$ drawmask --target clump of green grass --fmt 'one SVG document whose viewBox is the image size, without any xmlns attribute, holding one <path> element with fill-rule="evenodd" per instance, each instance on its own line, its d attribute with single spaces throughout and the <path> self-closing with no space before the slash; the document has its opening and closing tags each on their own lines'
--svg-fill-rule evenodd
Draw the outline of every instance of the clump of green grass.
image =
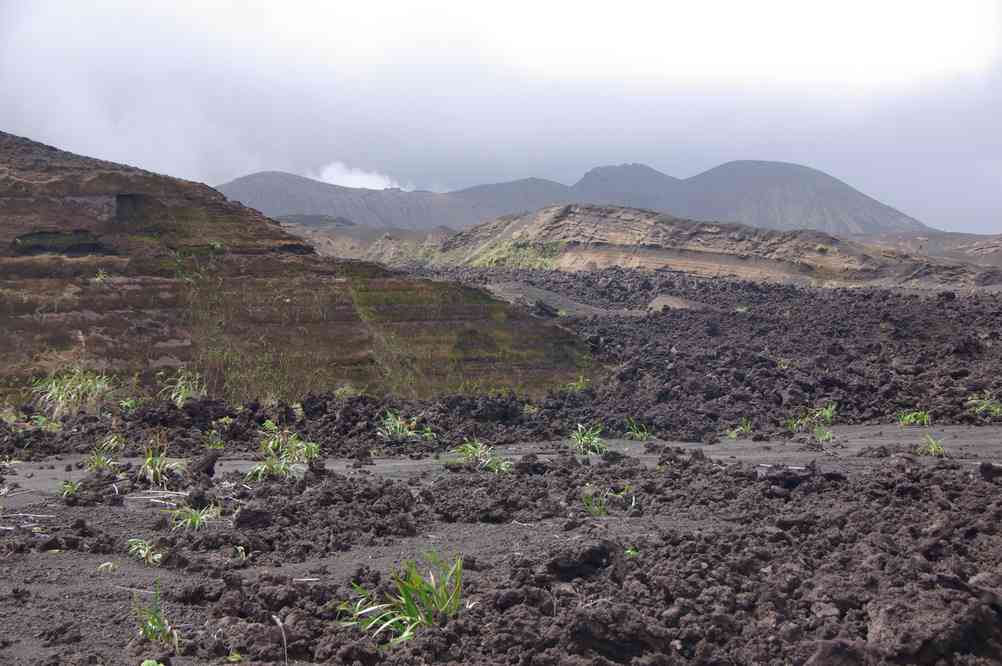
<svg viewBox="0 0 1002 666">
<path fill-rule="evenodd" d="M 998 400 L 989 390 L 982 393 L 974 395 L 967 399 L 966 406 L 978 416 L 993 418 L 1002 418 L 1002 401 Z"/>
<path fill-rule="evenodd" d="M 125 439 L 121 434 L 113 432 L 104 437 L 96 446 L 95 450 L 106 454 L 113 455 L 122 452 L 125 446 Z"/>
<path fill-rule="evenodd" d="M 296 432 L 290 429 L 280 427 L 271 420 L 266 420 L 262 427 L 261 434 L 261 450 L 263 461 L 253 466 L 246 476 L 250 480 L 260 481 L 269 478 L 287 478 L 320 456 L 320 447 L 318 443 L 305 440 Z"/>
<path fill-rule="evenodd" d="M 154 582 L 154 591 L 150 603 L 146 605 L 140 604 L 137 598 L 134 602 L 135 611 L 139 622 L 139 633 L 141 637 L 153 643 L 158 643 L 168 647 L 172 647 L 176 653 L 179 649 L 180 634 L 168 621 L 163 610 L 160 591 L 160 582 L 158 578 Z"/>
<path fill-rule="evenodd" d="M 62 424 L 57 420 L 53 418 L 50 418 L 44 414 L 35 414 L 31 416 L 31 423 L 36 428 L 50 432 L 58 432 L 62 430 Z"/>
<path fill-rule="evenodd" d="M 397 443 L 414 440 L 432 441 L 437 437 L 429 426 L 419 427 L 417 419 L 403 417 L 395 410 L 387 410 L 380 419 L 377 429 L 377 435 L 386 442 Z"/>
<path fill-rule="evenodd" d="M 110 470 L 117 464 L 113 456 L 99 448 L 95 448 L 83 461 L 85 468 L 90 471 Z"/>
<path fill-rule="evenodd" d="M 581 496 L 582 503 L 587 513 L 594 517 L 603 517 L 608 515 L 607 494 L 598 492 L 597 489 L 589 484 L 585 486 Z"/>
<path fill-rule="evenodd" d="M 220 511 L 218 507 L 214 505 L 210 505 L 199 510 L 189 506 L 180 507 L 169 512 L 172 526 L 172 530 L 182 529 L 193 530 L 198 530 L 202 529 L 208 525 L 209 521 L 219 516 Z"/>
<path fill-rule="evenodd" d="M 208 393 L 204 380 L 196 370 L 180 369 L 171 374 L 161 372 L 157 375 L 161 385 L 159 396 L 170 401 L 180 408 L 189 400 L 203 397 Z"/>
<path fill-rule="evenodd" d="M 217 429 L 213 428 L 204 434 L 203 439 L 204 444 L 207 449 L 215 449 L 220 450 L 225 448 L 225 442 Z"/>
<path fill-rule="evenodd" d="M 930 426 L 932 421 L 928 411 L 920 410 L 908 410 L 900 412 L 897 416 L 897 420 L 902 427 L 909 426 Z"/>
<path fill-rule="evenodd" d="M 624 550 L 624 554 L 628 559 L 633 559 L 639 556 L 641 552 L 637 548 L 633 546 L 629 546 Z"/>
<path fill-rule="evenodd" d="M 60 496 L 64 498 L 70 498 L 78 495 L 82 487 L 81 482 L 73 480 L 65 480 L 60 483 L 59 488 Z"/>
<path fill-rule="evenodd" d="M 608 447 L 605 443 L 601 436 L 603 429 L 601 425 L 597 424 L 587 427 L 579 423 L 575 430 L 569 435 L 572 448 L 578 453 L 582 455 L 597 454 L 602 454 L 608 451 Z"/>
<path fill-rule="evenodd" d="M 579 375 L 576 379 L 564 385 L 564 389 L 569 392 L 578 393 L 588 389 L 592 381 L 587 377 L 583 375 Z"/>
<path fill-rule="evenodd" d="M 389 635 L 391 646 L 411 639 L 423 628 L 437 625 L 442 617 L 455 617 L 462 608 L 462 583 L 463 565 L 462 558 L 457 558 L 450 566 L 433 554 L 426 557 L 429 567 L 427 575 L 422 575 L 414 561 L 405 562 L 402 569 L 391 577 L 395 591 L 380 599 L 376 592 L 367 590 L 360 585 L 354 583 L 355 600 L 342 602 L 337 609 L 343 626 L 356 627 L 376 638 L 384 634 Z"/>
<path fill-rule="evenodd" d="M 496 474 L 508 473 L 512 470 L 513 464 L 510 460 L 496 453 L 492 447 L 483 443 L 477 438 L 465 440 L 461 445 L 453 449 L 453 453 L 459 455 L 466 463 L 476 465 L 478 469 L 487 471 Z"/>
<path fill-rule="evenodd" d="M 794 433 L 804 432 L 812 429 L 819 425 L 826 426 L 831 426 L 834 422 L 837 412 L 837 403 L 829 403 L 823 407 L 809 410 L 797 417 L 792 417 L 786 421 L 786 425 L 787 429 Z"/>
<path fill-rule="evenodd" d="M 156 548 L 144 539 L 136 538 L 131 538 L 127 540 L 127 551 L 129 555 L 141 561 L 151 567 L 159 567 L 164 557 L 164 552 Z"/>
<path fill-rule="evenodd" d="M 77 367 L 69 371 L 35 381 L 32 385 L 32 391 L 37 397 L 39 404 L 53 419 L 85 409 L 95 411 L 99 405 L 115 388 L 112 378 L 106 375 Z"/>
<path fill-rule="evenodd" d="M 748 417 L 743 417 L 737 426 L 727 431 L 728 438 L 735 440 L 753 433 L 753 427 L 751 421 Z"/>
<path fill-rule="evenodd" d="M 627 427 L 626 438 L 635 441 L 648 441 L 653 439 L 653 432 L 649 426 L 636 420 L 632 417 L 627 417 L 626 420 Z"/>
<path fill-rule="evenodd" d="M 834 433 L 824 425 L 819 424 L 815 426 L 813 433 L 813 437 L 818 444 L 824 444 L 831 443 L 834 439 Z"/>
<path fill-rule="evenodd" d="M 167 457 L 167 447 L 163 443 L 162 436 L 158 436 L 146 447 L 143 462 L 139 470 L 139 477 L 146 480 L 152 486 L 166 488 L 169 482 L 172 473 L 183 469 L 183 464 L 175 461 L 169 461 Z"/>
<path fill-rule="evenodd" d="M 931 434 L 927 433 L 924 437 L 923 441 L 916 449 L 916 453 L 921 456 L 925 456 L 942 457 L 946 455 L 946 450 L 941 440 L 935 438 Z"/>
</svg>

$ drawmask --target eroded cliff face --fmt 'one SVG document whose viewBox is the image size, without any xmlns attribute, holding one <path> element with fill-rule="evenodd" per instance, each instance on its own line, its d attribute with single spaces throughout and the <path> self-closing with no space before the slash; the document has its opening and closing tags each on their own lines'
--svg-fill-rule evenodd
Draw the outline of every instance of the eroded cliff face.
<svg viewBox="0 0 1002 666">
<path fill-rule="evenodd" d="M 526 215 L 504 217 L 466 230 L 444 241 L 434 262 L 487 267 L 494 266 L 588 270 L 615 266 L 650 269 L 670 269 L 703 276 L 728 275 L 754 280 L 792 281 L 807 284 L 910 284 L 916 281 L 934 285 L 971 286 L 983 282 L 982 268 L 926 257 L 916 257 L 887 248 L 875 247 L 841 239 L 819 231 L 778 231 L 741 225 L 685 220 L 646 210 L 611 206 L 574 204 L 548 207 Z"/>
<path fill-rule="evenodd" d="M 463 388 L 515 386 L 532 391 L 574 377 L 591 363 L 580 342 L 570 334 L 518 312 L 475 289 L 402 277 L 372 264 L 317 257 L 313 248 L 258 212 L 231 201 L 207 186 L 73 154 L 0 132 L 0 400 L 24 398 L 31 379 L 79 365 L 111 373 L 137 393 L 156 390 L 158 372 L 187 366 L 203 373 L 214 393 L 236 400 L 272 398 L 294 400 L 311 391 L 329 390 L 347 384 L 377 392 L 391 390 L 418 397 Z"/>
<path fill-rule="evenodd" d="M 209 186 L 73 154 L 0 131 L 0 257 L 48 253 L 68 255 L 108 255 L 137 256 L 225 245 L 230 252 L 247 253 L 278 251 L 308 253 L 312 251 L 298 239 L 282 231 L 279 225 L 253 210 L 230 201 Z"/>
</svg>

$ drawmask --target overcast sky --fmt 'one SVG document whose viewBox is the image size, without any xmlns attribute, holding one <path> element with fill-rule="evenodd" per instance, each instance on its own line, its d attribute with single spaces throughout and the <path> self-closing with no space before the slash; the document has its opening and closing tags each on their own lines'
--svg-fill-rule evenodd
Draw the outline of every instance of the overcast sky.
<svg viewBox="0 0 1002 666">
<path fill-rule="evenodd" d="M 1002 234 L 1002 0 L 701 0 L 697 2 L 561 2 L 556 0 L 348 2 L 144 2 L 0 0 L 0 128 L 78 152 L 214 184 L 258 170 L 285 170 L 352 186 L 399 186 L 443 190 L 534 175 L 572 184 L 591 166 L 638 161 L 683 178 L 732 159 L 760 159 L 798 162 L 819 168 L 935 227 Z"/>
</svg>

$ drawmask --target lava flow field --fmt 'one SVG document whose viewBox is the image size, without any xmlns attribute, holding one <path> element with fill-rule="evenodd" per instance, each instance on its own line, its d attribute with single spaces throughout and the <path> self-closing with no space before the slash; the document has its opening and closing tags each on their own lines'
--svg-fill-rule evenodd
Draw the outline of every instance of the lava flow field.
<svg viewBox="0 0 1002 666">
<path fill-rule="evenodd" d="M 304 396 L 298 404 L 230 404 L 207 397 L 173 401 L 152 397 L 54 418 L 43 401 L 21 406 L 0 423 L 0 664 L 343 664 L 661 665 L 666 664 L 996 664 L 1002 662 L 1002 305 L 998 295 L 809 289 L 616 270 L 577 274 L 459 270 L 450 276 L 475 285 L 515 284 L 534 295 L 525 305 L 587 340 L 601 369 L 534 400 L 494 387 L 421 401 L 346 392 Z M 448 595 L 412 625 L 389 615 L 404 587 L 431 572 Z"/>
</svg>

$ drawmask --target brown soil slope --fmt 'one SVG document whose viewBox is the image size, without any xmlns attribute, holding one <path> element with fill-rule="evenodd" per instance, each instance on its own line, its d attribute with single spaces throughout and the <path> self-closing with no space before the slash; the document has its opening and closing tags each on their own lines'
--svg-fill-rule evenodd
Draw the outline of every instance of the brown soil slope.
<svg viewBox="0 0 1002 666">
<path fill-rule="evenodd" d="M 401 277 L 371 264 L 323 259 L 273 221 L 206 186 L 72 154 L 0 132 L 0 368 L 0 395 L 21 398 L 30 379 L 77 365 L 109 372 L 139 387 L 152 388 L 159 370 L 192 365 L 208 378 L 212 392 L 236 399 L 300 397 L 307 392 L 349 383 L 377 391 L 393 388 L 417 396 L 470 384 L 535 386 L 577 375 L 588 358 L 571 335 L 519 313 L 476 289 Z"/>
</svg>

